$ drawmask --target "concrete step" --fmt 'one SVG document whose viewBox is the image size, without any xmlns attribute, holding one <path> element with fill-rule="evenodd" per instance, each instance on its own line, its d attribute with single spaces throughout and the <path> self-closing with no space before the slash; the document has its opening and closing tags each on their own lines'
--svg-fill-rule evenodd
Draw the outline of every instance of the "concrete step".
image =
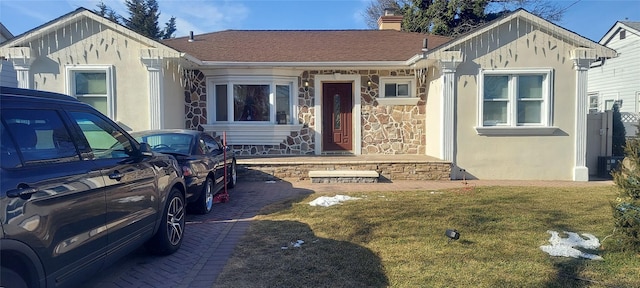
<svg viewBox="0 0 640 288">
<path fill-rule="evenodd" d="M 367 170 L 313 170 L 308 172 L 308 177 L 311 179 L 312 183 L 377 183 L 380 175 L 377 171 Z"/>
</svg>

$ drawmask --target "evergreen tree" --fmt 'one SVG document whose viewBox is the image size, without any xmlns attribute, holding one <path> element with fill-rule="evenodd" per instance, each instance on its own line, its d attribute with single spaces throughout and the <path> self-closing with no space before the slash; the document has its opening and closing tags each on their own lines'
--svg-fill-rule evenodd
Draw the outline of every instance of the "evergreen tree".
<svg viewBox="0 0 640 288">
<path fill-rule="evenodd" d="M 613 214 L 615 222 L 616 231 L 620 237 L 619 242 L 622 248 L 634 251 L 640 251 L 640 121 L 637 126 L 638 130 L 636 137 L 631 138 L 626 141 L 625 150 L 625 158 L 619 166 L 617 170 L 613 172 L 614 181 L 618 189 L 619 194 L 617 200 L 613 205 Z"/>
<path fill-rule="evenodd" d="M 176 19 L 175 17 L 171 17 L 167 23 L 165 23 L 165 27 L 163 30 L 162 34 L 162 39 L 168 39 L 172 38 L 177 29 L 176 26 Z"/>
<path fill-rule="evenodd" d="M 625 156 L 625 150 L 626 130 L 622 121 L 622 117 L 617 104 L 613 104 L 612 127 L 612 156 Z"/>
<path fill-rule="evenodd" d="M 384 8 L 391 8 L 400 12 L 403 16 L 402 31 L 429 33 L 448 36 L 456 36 L 471 30 L 483 24 L 518 8 L 526 8 L 534 14 L 551 21 L 559 21 L 562 17 L 563 11 L 557 2 L 538 0 L 372 0 L 366 10 L 365 17 L 368 26 L 373 29 L 377 28 L 377 21 Z"/>
<path fill-rule="evenodd" d="M 110 8 L 102 1 L 101 1 L 97 4 L 98 10 L 94 10 L 95 13 L 112 21 L 116 23 L 120 23 L 119 20 L 120 17 Z"/>
<path fill-rule="evenodd" d="M 129 15 L 128 19 L 119 15 L 101 1 L 97 5 L 98 8 L 95 13 L 110 20 L 120 24 L 121 23 L 130 29 L 147 37 L 154 39 L 166 39 L 171 38 L 176 31 L 176 18 L 171 16 L 164 29 L 160 30 L 158 23 L 160 14 L 159 7 L 157 0 L 126 0 L 125 2 Z"/>
</svg>

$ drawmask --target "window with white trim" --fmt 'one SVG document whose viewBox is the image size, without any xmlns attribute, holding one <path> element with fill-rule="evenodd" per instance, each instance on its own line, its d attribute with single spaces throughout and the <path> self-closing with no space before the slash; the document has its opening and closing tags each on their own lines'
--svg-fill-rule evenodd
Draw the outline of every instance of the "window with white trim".
<svg viewBox="0 0 640 288">
<path fill-rule="evenodd" d="M 112 66 L 67 66 L 67 93 L 81 101 L 90 105 L 109 117 L 113 118 L 114 114 L 112 106 L 113 100 L 113 93 L 112 89 L 113 85 L 112 70 Z"/>
<path fill-rule="evenodd" d="M 208 104 L 209 111 L 213 112 L 208 124 L 221 123 L 238 123 L 291 124 L 293 120 L 292 113 L 293 109 L 292 105 L 293 101 L 294 83 L 297 83 L 295 77 L 246 77 L 228 77 L 214 78 L 209 83 L 211 87 Z"/>
<path fill-rule="evenodd" d="M 588 94 L 589 103 L 588 110 L 589 108 L 589 113 L 597 112 L 598 111 L 599 103 L 599 97 L 598 92 L 591 92 L 589 93 Z"/>
<path fill-rule="evenodd" d="M 380 97 L 385 98 L 405 98 L 414 97 L 415 95 L 414 91 L 415 87 L 414 82 L 415 82 L 414 77 L 380 77 Z"/>
<path fill-rule="evenodd" d="M 551 125 L 552 95 L 552 80 L 553 74 L 551 69 L 533 69 L 529 70 L 481 70 L 479 88 L 480 97 L 479 110 L 480 115 L 479 126 L 484 127 L 515 127 L 524 126 L 545 127 Z"/>
</svg>

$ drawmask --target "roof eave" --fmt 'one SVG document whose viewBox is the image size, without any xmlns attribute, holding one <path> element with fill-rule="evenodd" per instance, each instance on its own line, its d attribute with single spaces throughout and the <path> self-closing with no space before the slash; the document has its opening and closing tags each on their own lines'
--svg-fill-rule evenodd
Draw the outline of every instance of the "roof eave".
<svg viewBox="0 0 640 288">
<path fill-rule="evenodd" d="M 226 61 L 201 61 L 200 65 L 204 68 L 232 68 L 253 67 L 260 68 L 275 67 L 298 68 L 302 68 L 306 69 L 313 68 L 408 68 L 409 64 L 409 61 L 346 61 L 342 62 L 338 61 L 324 62 L 248 62 Z"/>
</svg>

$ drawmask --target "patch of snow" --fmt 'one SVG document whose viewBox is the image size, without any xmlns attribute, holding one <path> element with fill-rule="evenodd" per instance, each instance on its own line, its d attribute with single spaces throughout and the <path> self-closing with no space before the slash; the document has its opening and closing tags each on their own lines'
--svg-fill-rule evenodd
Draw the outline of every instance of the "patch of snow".
<svg viewBox="0 0 640 288">
<path fill-rule="evenodd" d="M 603 260 L 603 258 L 597 255 L 583 252 L 575 248 L 583 248 L 593 250 L 600 248 L 600 242 L 594 235 L 586 233 L 580 235 L 576 233 L 563 231 L 569 236 L 565 238 L 560 237 L 559 233 L 555 231 L 547 231 L 551 236 L 549 240 L 551 245 L 546 245 L 540 246 L 540 249 L 552 256 L 579 258 L 584 258 L 594 260 Z"/>
<path fill-rule="evenodd" d="M 319 206 L 328 207 L 334 205 L 339 204 L 344 201 L 361 199 L 361 198 L 342 195 L 337 195 L 332 197 L 324 196 L 318 197 L 318 198 L 310 202 L 309 205 L 314 206 Z"/>
</svg>

